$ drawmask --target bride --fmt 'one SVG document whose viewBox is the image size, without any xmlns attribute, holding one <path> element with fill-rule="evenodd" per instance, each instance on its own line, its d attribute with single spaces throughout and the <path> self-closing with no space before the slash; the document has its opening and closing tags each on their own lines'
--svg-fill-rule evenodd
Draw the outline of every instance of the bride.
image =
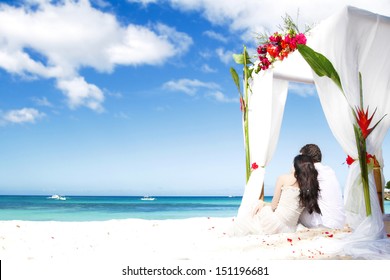
<svg viewBox="0 0 390 280">
<path fill-rule="evenodd" d="M 254 209 L 252 217 L 238 222 L 241 224 L 241 234 L 273 234 L 287 232 L 292 232 L 296 231 L 299 217 L 304 208 L 310 213 L 315 212 L 321 214 L 321 211 L 318 205 L 318 199 L 320 190 L 317 178 L 318 174 L 311 157 L 304 155 L 299 155 L 294 158 L 294 171 L 288 174 L 281 175 L 277 180 L 274 195 L 271 203 L 268 204 L 261 200 Z"/>
</svg>

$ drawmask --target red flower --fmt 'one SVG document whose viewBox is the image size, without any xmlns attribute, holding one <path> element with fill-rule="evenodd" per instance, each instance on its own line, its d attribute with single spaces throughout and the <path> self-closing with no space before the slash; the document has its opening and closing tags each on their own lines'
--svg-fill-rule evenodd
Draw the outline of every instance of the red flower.
<svg viewBox="0 0 390 280">
<path fill-rule="evenodd" d="M 363 109 L 356 107 L 357 116 L 356 116 L 358 124 L 360 128 L 364 139 L 366 139 L 371 132 L 372 132 L 373 128 L 368 128 L 372 120 L 372 119 L 376 112 L 376 109 L 369 119 L 368 114 L 368 106 L 366 111 L 363 110 Z"/>
<path fill-rule="evenodd" d="M 366 163 L 369 164 L 370 164 L 371 159 L 373 159 L 375 163 L 376 160 L 374 156 L 368 153 L 366 155 Z M 356 160 L 354 159 L 348 155 L 346 159 L 346 162 L 348 165 L 349 166 Z"/>
<path fill-rule="evenodd" d="M 252 162 L 252 169 L 254 170 L 258 168 L 259 167 L 255 161 L 253 164 Z"/>
<path fill-rule="evenodd" d="M 367 164 L 369 164 L 371 159 L 373 159 L 375 162 L 375 160 L 374 156 L 368 153 L 366 155 L 366 160 Z"/>
<path fill-rule="evenodd" d="M 349 166 L 356 160 L 354 159 L 348 155 L 346 159 L 346 162 L 348 165 Z"/>
</svg>

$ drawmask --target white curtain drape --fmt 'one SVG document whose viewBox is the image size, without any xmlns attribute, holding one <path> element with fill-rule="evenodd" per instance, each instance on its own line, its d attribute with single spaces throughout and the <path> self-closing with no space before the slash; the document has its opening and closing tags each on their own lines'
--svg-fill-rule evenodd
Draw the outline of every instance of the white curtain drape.
<svg viewBox="0 0 390 280">
<path fill-rule="evenodd" d="M 265 168 L 274 153 L 278 140 L 287 94 L 288 82 L 274 78 L 272 69 L 258 74 L 254 74 L 251 86 L 251 91 L 248 102 L 248 116 L 249 136 L 251 164 L 255 163 L 260 167 L 252 171 L 252 172 L 246 185 L 242 200 L 237 216 L 238 219 L 246 217 L 251 214 L 254 205 L 258 201 L 263 185 L 265 172 Z"/>
<path fill-rule="evenodd" d="M 332 63 L 339 74 L 345 94 L 345 97 L 329 78 L 314 76 L 316 86 L 327 121 L 334 135 L 346 154 L 356 159 L 358 156 L 353 128 L 354 118 L 351 110 L 360 104 L 359 72 L 362 73 L 364 109 L 369 108 L 369 117 L 377 109 L 376 113 L 372 121 L 371 128 L 383 115 L 389 115 L 384 118 L 367 139 L 367 152 L 376 156 L 383 168 L 383 162 L 381 146 L 390 126 L 390 51 L 388 44 L 390 29 L 390 18 L 384 17 L 351 7 L 346 7 L 344 10 L 323 22 L 316 28 L 308 41 L 308 45 L 328 58 Z M 350 167 L 348 176 L 344 191 L 344 197 L 348 224 L 354 229 L 353 234 L 346 239 L 342 249 L 347 253 L 356 257 L 375 256 L 375 258 L 390 258 L 390 242 L 384 241 L 386 237 L 381 209 L 379 204 L 373 175 L 369 174 L 370 193 L 372 212 L 372 216 L 366 217 L 362 184 L 360 178 L 360 166 L 356 160 Z M 374 240 L 379 240 L 375 244 Z"/>
</svg>

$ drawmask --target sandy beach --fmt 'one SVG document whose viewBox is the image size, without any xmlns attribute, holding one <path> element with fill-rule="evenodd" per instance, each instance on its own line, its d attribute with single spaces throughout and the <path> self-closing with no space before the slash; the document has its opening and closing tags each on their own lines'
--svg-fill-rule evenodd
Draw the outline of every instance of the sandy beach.
<svg viewBox="0 0 390 280">
<path fill-rule="evenodd" d="M 3 268 L 2 273 L 8 277 L 1 279 L 22 279 L 27 276 L 31 279 L 66 279 L 75 274 L 95 275 L 93 279 L 123 279 L 122 270 L 132 266 L 147 265 L 152 266 L 183 263 L 184 265 L 199 264 L 206 265 L 215 263 L 222 265 L 246 263 L 259 265 L 265 261 L 284 260 L 350 260 L 348 256 L 337 255 L 325 252 L 319 240 L 331 240 L 350 233 L 349 227 L 342 230 L 308 229 L 300 226 L 297 232 L 260 236 L 256 235 L 242 236 L 229 236 L 229 230 L 233 224 L 234 218 L 211 218 L 205 217 L 173 220 L 148 220 L 134 219 L 97 222 L 50 222 L 4 221 L 0 222 L 0 254 Z"/>
</svg>

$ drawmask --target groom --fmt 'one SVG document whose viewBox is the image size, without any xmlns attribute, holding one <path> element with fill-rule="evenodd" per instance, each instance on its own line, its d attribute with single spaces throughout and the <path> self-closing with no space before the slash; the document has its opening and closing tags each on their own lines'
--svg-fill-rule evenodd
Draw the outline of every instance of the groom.
<svg viewBox="0 0 390 280">
<path fill-rule="evenodd" d="M 307 144 L 301 148 L 300 153 L 312 157 L 315 166 L 318 172 L 318 178 L 320 189 L 320 195 L 318 201 L 319 206 L 322 214 L 315 213 L 309 214 L 308 211 L 304 210 L 299 218 L 299 222 L 306 227 L 310 228 L 317 227 L 325 227 L 333 229 L 342 229 L 345 224 L 345 217 L 344 204 L 339 183 L 334 172 L 330 167 L 326 166 L 321 163 L 322 157 L 321 151 L 317 145 L 313 144 Z"/>
</svg>

